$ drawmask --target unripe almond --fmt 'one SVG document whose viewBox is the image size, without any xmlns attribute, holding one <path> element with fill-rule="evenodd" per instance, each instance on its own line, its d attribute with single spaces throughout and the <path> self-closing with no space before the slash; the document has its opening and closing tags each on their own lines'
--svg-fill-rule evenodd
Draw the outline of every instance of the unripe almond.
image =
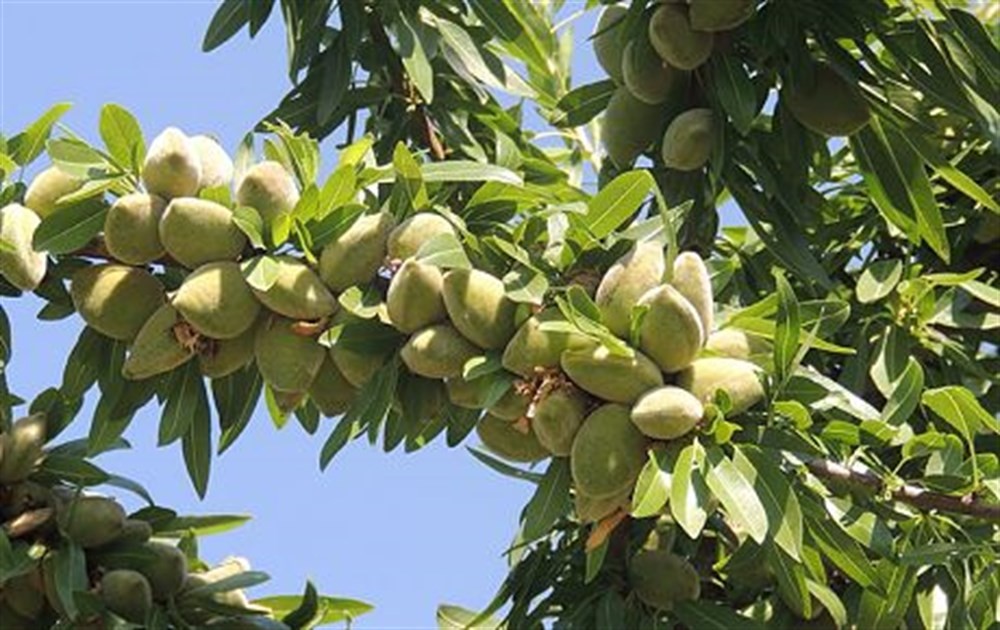
<svg viewBox="0 0 1000 630">
<path fill-rule="evenodd" d="M 629 580 L 635 594 L 643 603 L 663 611 L 671 610 L 674 604 L 681 601 L 697 600 L 700 595 L 700 577 L 694 567 L 683 558 L 665 550 L 642 550 L 632 559 L 629 569 Z"/>
<path fill-rule="evenodd" d="M 640 298 L 639 305 L 647 308 L 639 327 L 640 348 L 666 373 L 674 373 L 684 368 L 694 360 L 703 344 L 704 335 L 698 313 L 686 298 L 671 285 L 662 285 L 649 291 Z"/>
<path fill-rule="evenodd" d="M 704 415 L 704 409 L 699 399 L 686 390 L 672 386 L 665 386 L 647 392 L 636 402 L 631 411 L 631 420 L 642 433 L 654 439 L 665 440 L 675 439 L 686 434 L 694 428 Z"/>
<path fill-rule="evenodd" d="M 725 391 L 731 402 L 730 415 L 737 415 L 747 410 L 763 398 L 765 392 L 758 376 L 760 369 L 754 364 L 744 360 L 718 357 L 707 357 L 696 360 L 678 375 L 677 381 L 679 386 L 689 391 L 702 402 L 710 402 L 714 397 L 717 390 Z"/>
<path fill-rule="evenodd" d="M 502 281 L 486 272 L 474 269 L 453 269 L 444 274 L 443 285 L 444 303 L 449 317 L 456 329 L 465 337 L 480 347 L 487 349 L 496 349 L 503 348 L 514 334 L 514 319 L 516 304 L 506 297 L 506 290 Z"/>
<path fill-rule="evenodd" d="M 278 161 L 264 161 L 249 168 L 238 185 L 237 200 L 240 205 L 252 207 L 260 214 L 266 225 L 271 225 L 280 215 L 290 213 L 298 203 L 300 195 L 294 178 Z"/>
<path fill-rule="evenodd" d="M 632 357 L 612 354 L 606 346 L 596 344 L 587 349 L 569 350 L 563 353 L 561 364 L 563 370 L 576 385 L 597 397 L 611 402 L 632 403 L 646 391 L 663 385 L 663 377 L 658 367 L 647 356 L 635 350 Z"/>
<path fill-rule="evenodd" d="M 130 193 L 117 199 L 107 213 L 104 226 L 104 241 L 109 253 L 118 261 L 132 265 L 145 265 L 163 256 L 165 251 L 160 239 L 159 224 L 166 207 L 166 202 L 158 196 L 142 193 Z"/>
<path fill-rule="evenodd" d="M 693 306 L 701 321 L 703 333 L 707 335 L 713 328 L 713 319 L 714 305 L 711 281 L 707 266 L 700 256 L 694 252 L 683 252 L 675 258 L 671 285 Z"/>
<path fill-rule="evenodd" d="M 449 221 L 440 215 L 430 212 L 420 212 L 403 221 L 390 232 L 387 242 L 387 257 L 392 260 L 405 260 L 415 256 L 422 245 L 434 237 L 443 234 L 449 234 L 457 236 L 455 229 Z"/>
<path fill-rule="evenodd" d="M 386 299 L 386 306 L 390 321 L 401 332 L 410 333 L 447 318 L 447 314 L 442 294 L 443 284 L 443 275 L 438 267 L 420 262 L 412 258 L 406 260 L 397 270 L 390 283 Z"/>
<path fill-rule="evenodd" d="M 478 355 L 480 351 L 460 334 L 454 327 L 446 324 L 436 324 L 423 329 L 413 334 L 401 350 L 401 358 L 411 373 L 429 378 L 453 378 L 461 375 L 465 362 Z"/>
<path fill-rule="evenodd" d="M 396 223 L 391 215 L 385 212 L 359 217 L 348 230 L 326 245 L 321 254 L 319 272 L 324 282 L 335 292 L 341 292 L 352 286 L 367 284 L 374 278 L 385 259 L 388 235 Z"/>
<path fill-rule="evenodd" d="M 489 414 L 485 414 L 476 425 L 477 435 L 489 451 L 509 461 L 527 463 L 539 461 L 551 455 L 538 441 L 535 435 L 531 432 L 522 432 L 511 422 Z"/>
<path fill-rule="evenodd" d="M 275 258 L 277 265 L 277 275 L 271 286 L 265 292 L 253 287 L 253 292 L 260 302 L 271 311 L 292 319 L 301 320 L 314 320 L 329 316 L 338 309 L 337 300 L 315 272 L 304 263 L 290 256 L 280 256 Z"/>
<path fill-rule="evenodd" d="M 34 470 L 43 453 L 43 447 L 47 438 L 46 418 L 44 414 L 38 413 L 21 418 L 14 422 L 9 431 L 0 435 L 0 484 L 10 485 L 26 479 Z"/>
<path fill-rule="evenodd" d="M 304 393 L 308 390 L 320 369 L 326 355 L 326 350 L 314 338 L 300 335 L 293 328 L 294 321 L 279 316 L 275 316 L 258 328 L 255 340 L 255 354 L 257 366 L 264 381 L 275 390 L 290 393 Z"/>
<path fill-rule="evenodd" d="M 30 209 L 18 204 L 10 204 L 0 209 L 0 237 L 10 248 L 0 248 L 0 274 L 21 291 L 33 291 L 39 286 L 47 272 L 47 257 L 45 253 L 35 251 L 33 245 L 34 235 L 41 221 L 38 215 Z"/>
<path fill-rule="evenodd" d="M 122 370 L 123 377 L 132 380 L 140 380 L 171 371 L 191 359 L 194 355 L 193 351 L 180 342 L 175 333 L 175 326 L 182 321 L 176 309 L 171 304 L 163 304 L 150 317 L 140 330 L 132 344 Z"/>
<path fill-rule="evenodd" d="M 253 326 L 260 311 L 260 304 L 245 280 L 239 265 L 234 262 L 213 262 L 200 266 L 186 278 L 174 296 L 172 303 L 190 325 L 203 335 L 216 339 L 231 339 L 237 337 Z"/>
<path fill-rule="evenodd" d="M 230 157 L 217 141 L 206 135 L 197 135 L 192 137 L 191 141 L 195 148 L 201 168 L 201 177 L 199 183 L 199 189 L 222 187 L 228 187 L 232 182 L 234 171 L 234 165 Z"/>
<path fill-rule="evenodd" d="M 712 33 L 693 29 L 690 21 L 688 7 L 681 4 L 664 3 L 658 6 L 651 16 L 648 27 L 648 33 L 652 46 L 662 59 L 674 67 L 683 70 L 693 70 L 703 64 L 712 53 L 714 42 Z"/>
<path fill-rule="evenodd" d="M 41 218 L 46 218 L 56 210 L 60 198 L 71 194 L 79 190 L 86 181 L 65 172 L 53 165 L 40 172 L 32 181 L 25 192 L 24 205 L 32 210 Z"/>
<path fill-rule="evenodd" d="M 613 264 L 603 277 L 596 292 L 595 301 L 601 312 L 604 324 L 617 336 L 624 339 L 629 339 L 632 310 L 642 295 L 662 282 L 666 266 L 663 248 L 660 244 L 653 242 L 638 243 L 624 256 Z"/>
<path fill-rule="evenodd" d="M 669 168 L 684 171 L 693 171 L 702 168 L 710 158 L 713 142 L 713 119 L 712 110 L 705 108 L 694 108 L 681 113 L 672 120 L 664 133 L 661 150 L 661 156 L 665 165 Z"/>
<path fill-rule="evenodd" d="M 646 439 L 631 422 L 628 407 L 616 404 L 608 404 L 598 408 L 587 417 L 577 433 L 571 449 L 571 472 L 575 486 L 581 492 L 596 499 L 618 496 L 631 490 L 647 459 L 646 450 Z"/>
<path fill-rule="evenodd" d="M 166 251 L 181 264 L 192 269 L 210 262 L 236 260 L 247 245 L 247 238 L 233 220 L 233 213 L 229 208 L 213 201 L 190 197 L 174 198 L 167 207 L 159 224 L 159 237 Z"/>
<path fill-rule="evenodd" d="M 115 264 L 100 264 L 81 269 L 73 273 L 70 290 L 71 297 L 77 311 L 87 325 L 102 334 L 117 340 L 132 340 L 145 323 L 165 301 L 165 291 L 163 285 L 145 269 Z"/>
<path fill-rule="evenodd" d="M 201 176 L 201 167 L 196 148 L 190 139 L 181 130 L 174 127 L 168 127 L 155 138 L 148 149 L 142 171 L 142 180 L 148 192 L 169 200 L 177 197 L 192 196 L 197 193 Z"/>
</svg>

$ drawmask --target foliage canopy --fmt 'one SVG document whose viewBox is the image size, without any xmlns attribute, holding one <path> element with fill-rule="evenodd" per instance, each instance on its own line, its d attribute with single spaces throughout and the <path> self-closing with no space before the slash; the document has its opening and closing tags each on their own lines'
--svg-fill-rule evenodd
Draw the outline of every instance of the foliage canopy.
<svg viewBox="0 0 1000 630">
<path fill-rule="evenodd" d="M 469 449 L 485 466 L 538 488 L 518 518 L 508 577 L 481 614 L 444 604 L 437 613 L 441 627 L 705 627 L 989 628 L 1000 622 L 1000 473 L 997 329 L 1000 325 L 1000 159 L 1000 53 L 995 13 L 941 0 L 689 0 L 688 5 L 634 0 L 592 36 L 603 64 L 619 48 L 606 80 L 574 86 L 570 72 L 576 17 L 599 8 L 597 2 L 285 0 L 224 0 L 207 29 L 206 52 L 246 29 L 252 38 L 278 7 L 287 32 L 290 92 L 237 147 L 229 185 L 195 186 L 189 194 L 221 206 L 236 252 L 208 257 L 234 269 L 235 282 L 275 314 L 255 332 L 258 351 L 224 374 L 206 378 L 205 360 L 223 347 L 181 295 L 194 275 L 171 248 L 141 263 L 174 298 L 168 340 L 185 348 L 172 365 L 144 379 L 122 377 L 143 336 L 101 334 L 73 294 L 74 276 L 95 261 L 125 262 L 108 251 L 108 216 L 116 199 L 151 188 L 150 153 L 140 124 L 124 107 L 107 105 L 99 122 L 102 148 L 56 126 L 67 105 L 56 105 L 25 130 L 0 142 L 1 206 L 22 202 L 41 216 L 28 248 L 48 253 L 46 273 L 32 289 L 47 302 L 38 319 L 59 320 L 79 311 L 88 322 L 66 364 L 61 384 L 36 396 L 29 411 L 47 414 L 49 440 L 68 424 L 94 386 L 99 400 L 86 442 L 49 448 L 32 477 L 79 488 L 109 482 L 85 458 L 118 446 L 135 412 L 153 401 L 162 406 L 160 443 L 179 443 L 195 489 L 204 495 L 213 457 L 237 441 L 262 397 L 278 429 L 293 419 L 311 434 L 322 430 L 321 415 L 339 417 L 317 451 L 323 468 L 353 439 L 409 453 L 438 438 L 458 447 L 476 427 L 488 449 Z M 577 439 L 570 449 L 521 443 L 554 391 L 570 391 L 556 415 L 622 416 L 637 397 L 596 389 L 586 372 L 615 387 L 613 362 L 635 362 L 652 355 L 650 386 L 677 384 L 698 395 L 699 412 L 679 436 L 638 438 L 641 450 L 625 494 L 583 495 Z M 615 323 L 599 288 L 624 256 L 645 246 L 658 253 L 662 269 Z M 77 184 L 41 213 L 18 174 L 43 153 Z M 678 13 L 707 49 L 683 72 L 661 60 L 677 52 L 652 32 L 661 15 Z M 749 382 L 697 388 L 685 374 L 696 352 L 704 362 L 726 354 L 751 362 Z M 260 153 L 295 182 L 281 212 L 243 190 L 258 164 Z M 563 341 L 554 363 L 530 362 L 521 374 L 507 349 L 529 327 Z M 692 305 L 687 323 L 701 335 L 681 365 L 664 366 L 678 351 L 652 352 L 679 337 L 669 283 Z M 412 328 L 393 315 L 393 286 L 406 270 L 426 297 L 437 277 L 442 304 L 404 303 Z M 708 292 L 685 291 L 679 270 L 684 251 L 707 263 Z M 397 226 L 432 213 L 446 226 L 406 249 Z M 321 181 L 318 141 L 346 125 L 347 138 L 328 177 Z M 273 295 L 299 266 L 321 278 L 307 292 L 337 294 L 302 305 L 302 274 L 280 301 Z M 694 575 L 694 585 L 663 595 L 664 580 L 643 568 L 668 556 L 669 576 Z M 293 628 L 319 623 L 314 590 L 282 621 Z M 12 578 L 29 546 L 11 535 L 0 575 Z M 532 400 L 490 434 L 502 401 L 527 393 Z M 747 225 L 719 229 L 719 207 L 737 206 Z M 28 282 L 5 271 L 3 295 L 15 298 Z M 9 433 L 19 399 L 5 391 L 2 419 Z M 580 499 L 614 500 L 608 508 L 588 519 Z M 3 256 L 18 256 L 20 243 L 3 231 Z M 283 387 L 293 368 L 308 371 L 302 387 Z M 452 390 L 455 380 L 470 386 L 471 405 Z M 748 344 L 737 352 L 720 344 L 725 337 Z M 10 359 L 11 331 L 4 325 L 5 365 Z M 540 468 L 519 465 L 559 452 Z M 328 387 L 309 389 L 324 372 Z M 735 17 L 712 13 L 725 4 Z M 620 383 L 636 385 L 634 369 Z"/>
</svg>

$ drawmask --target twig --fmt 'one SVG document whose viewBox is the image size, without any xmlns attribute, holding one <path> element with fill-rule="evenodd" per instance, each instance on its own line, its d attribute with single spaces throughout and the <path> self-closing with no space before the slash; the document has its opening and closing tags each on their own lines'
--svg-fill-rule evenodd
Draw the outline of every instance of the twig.
<svg viewBox="0 0 1000 630">
<path fill-rule="evenodd" d="M 936 510 L 972 516 L 992 521 L 1000 521 L 1000 505 L 986 504 L 972 495 L 960 496 L 947 495 L 927 490 L 908 484 L 892 490 L 889 494 L 896 500 L 924 510 Z M 880 493 L 886 489 L 886 482 L 873 473 L 852 469 L 838 463 L 820 459 L 813 459 L 807 463 L 811 472 L 819 477 L 837 480 L 869 488 Z"/>
</svg>

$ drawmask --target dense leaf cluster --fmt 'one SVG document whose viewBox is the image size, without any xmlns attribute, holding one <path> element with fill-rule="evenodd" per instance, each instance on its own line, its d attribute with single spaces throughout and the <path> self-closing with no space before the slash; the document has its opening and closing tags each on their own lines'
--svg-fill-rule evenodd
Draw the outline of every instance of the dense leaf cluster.
<svg viewBox="0 0 1000 630">
<path fill-rule="evenodd" d="M 291 92 L 262 123 L 264 155 L 295 174 L 302 195 L 289 215 L 270 222 L 217 189 L 201 194 L 230 207 L 251 247 L 243 273 L 252 286 L 273 283 L 278 254 L 292 254 L 310 263 L 363 216 L 384 211 L 400 222 L 417 212 L 435 212 L 454 225 L 457 236 L 428 240 L 416 257 L 442 269 L 476 267 L 503 280 L 506 298 L 520 306 L 521 314 L 556 306 L 570 329 L 615 349 L 631 341 L 612 335 L 588 296 L 606 270 L 636 242 L 661 242 L 670 257 L 687 248 L 699 251 L 710 264 L 719 325 L 766 340 L 773 350 L 750 357 L 767 373 L 764 404 L 728 419 L 726 396 L 716 397 L 717 413 L 681 442 L 651 448 L 627 510 L 590 525 L 572 515 L 566 462 L 556 458 L 544 474 L 510 465 L 476 449 L 473 454 L 497 471 L 538 485 L 520 520 L 508 578 L 477 623 L 504 607 L 508 627 L 534 627 L 553 619 L 559 627 L 722 627 L 987 628 L 999 620 L 996 560 L 1000 496 L 998 356 L 998 117 L 1000 56 L 995 29 L 951 2 L 768 0 L 746 22 L 726 33 L 694 75 L 683 105 L 711 110 L 713 143 L 706 167 L 683 172 L 664 165 L 663 129 L 652 129 L 636 170 L 601 159 L 601 115 L 616 89 L 612 80 L 572 88 L 569 5 L 498 0 L 391 2 L 284 0 L 280 3 L 225 0 L 209 27 L 204 48 L 212 49 L 247 26 L 253 36 L 279 4 L 288 33 Z M 24 199 L 24 186 L 10 177 L 46 150 L 58 168 L 88 180 L 38 225 L 33 246 L 52 255 L 48 273 L 36 293 L 48 301 L 39 318 L 62 319 L 75 310 L 65 283 L 88 260 L 108 257 L 98 244 L 109 201 L 139 186 L 145 146 L 138 123 L 116 105 L 105 108 L 100 126 L 104 149 L 51 130 L 66 107 L 58 106 L 0 147 L 5 180 L 0 205 Z M 435 386 L 415 377 L 395 358 L 406 339 L 379 317 L 392 268 L 337 295 L 349 322 L 311 322 L 321 344 L 377 357 L 381 367 L 365 382 L 321 449 L 324 466 L 353 438 L 412 451 L 443 435 L 450 445 L 461 444 L 480 414 L 444 402 L 425 415 Z M 34 404 L 71 413 L 96 383 L 100 396 L 87 447 L 95 453 L 116 443 L 136 411 L 156 397 L 163 405 L 164 442 L 181 440 L 194 484 L 203 493 L 211 460 L 213 428 L 208 389 L 194 362 L 161 377 L 131 382 L 120 377 L 127 346 L 86 329 L 68 360 L 62 383 Z M 778 95 L 788 86 L 809 85 L 818 62 L 856 84 L 873 116 L 845 141 L 831 141 L 805 125 Z M 222 451 L 240 435 L 262 394 L 279 428 L 293 415 L 310 433 L 319 429 L 319 410 L 305 398 L 288 403 L 250 367 L 210 383 Z M 643 548 L 667 549 L 689 560 L 701 577 L 701 599 L 654 611 L 637 598 L 629 569 Z M 495 351 L 466 360 L 461 376 L 498 381 L 496 396 L 512 386 Z M 351 139 L 322 183 L 316 141 L 345 124 Z M 611 35 L 624 44 L 645 32 L 653 3 L 635 0 Z M 557 131 L 561 146 L 553 147 L 524 125 L 530 106 Z M 733 201 L 749 225 L 719 230 L 718 208 Z M 465 627 L 479 615 L 443 606 L 438 615 L 442 627 Z M 167 287 L 178 287 L 187 271 L 167 260 L 152 267 Z M 237 172 L 255 162 L 253 135 L 236 154 Z M 593 171 L 600 176 L 596 192 L 581 183 Z"/>
</svg>

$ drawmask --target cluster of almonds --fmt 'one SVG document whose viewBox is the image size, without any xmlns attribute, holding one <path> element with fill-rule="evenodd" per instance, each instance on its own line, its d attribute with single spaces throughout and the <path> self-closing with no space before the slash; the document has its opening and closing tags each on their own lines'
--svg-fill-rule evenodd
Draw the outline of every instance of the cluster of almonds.
<svg viewBox="0 0 1000 630">
<path fill-rule="evenodd" d="M 173 607 L 185 622 L 192 624 L 233 623 L 235 618 L 265 614 L 270 611 L 250 604 L 241 589 L 202 588 L 250 569 L 246 559 L 230 558 L 208 571 L 190 572 L 185 554 L 170 542 L 153 538 L 153 527 L 145 520 L 128 518 L 123 507 L 111 497 L 81 494 L 65 484 L 46 484 L 44 475 L 30 478 L 45 455 L 46 423 L 43 413 L 18 419 L 7 433 L 0 433 L 0 517 L 6 537 L 16 541 L 27 541 L 46 547 L 46 553 L 24 565 L 14 574 L 8 574 L 0 587 L 0 628 L 7 630 L 28 630 L 53 626 L 58 619 L 72 618 L 57 590 L 57 562 L 65 543 L 71 542 L 84 550 L 89 591 L 97 595 L 106 610 L 131 623 L 144 625 L 156 607 Z M 76 628 L 104 628 L 106 621 L 96 615 L 94 619 L 79 619 Z"/>
<path fill-rule="evenodd" d="M 494 454 L 519 463 L 569 455 L 579 518 L 594 522 L 626 506 L 651 442 L 681 439 L 705 418 L 704 404 L 723 389 L 736 416 L 764 396 L 756 366 L 747 360 L 756 341 L 732 330 L 713 334 L 713 300 L 708 271 L 697 253 L 680 253 L 669 271 L 662 244 L 642 242 L 605 272 L 593 297 L 606 327 L 622 341 L 617 352 L 572 327 L 557 308 L 542 309 L 524 319 L 499 277 L 477 268 L 442 269 L 417 257 L 421 245 L 440 235 L 459 236 L 453 225 L 439 213 L 419 212 L 400 222 L 386 211 L 366 213 L 320 250 L 316 267 L 288 254 L 272 258 L 277 269 L 268 287 L 249 284 L 242 265 L 257 256 L 235 222 L 232 208 L 197 196 L 202 189 L 229 185 L 233 164 L 215 142 L 191 139 L 170 127 L 152 142 L 141 175 L 145 191 L 122 196 L 110 207 L 103 239 L 114 262 L 81 268 L 71 278 L 70 295 L 82 319 L 98 333 L 130 343 L 122 376 L 139 380 L 166 373 L 197 357 L 204 376 L 217 379 L 253 363 L 282 406 L 292 409 L 309 397 L 325 416 L 341 415 L 389 357 L 385 351 L 336 343 L 327 349 L 318 338 L 329 326 L 356 324 L 360 318 L 340 306 L 336 295 L 354 286 L 381 291 L 384 275 L 391 275 L 375 323 L 402 332 L 399 354 L 409 373 L 421 377 L 435 395 L 408 414 L 427 419 L 441 417 L 446 404 L 484 411 L 476 429 L 481 440 Z M 250 168 L 235 186 L 237 204 L 254 208 L 269 224 L 294 208 L 298 195 L 294 178 L 277 162 L 263 162 Z M 64 179 L 49 169 L 32 183 L 25 208 L 9 205 L 0 215 L 35 213 L 41 199 L 57 199 L 69 186 L 41 195 L 45 183 Z M 503 370 L 465 381 L 466 362 L 491 350 L 501 353 Z M 157 264 L 186 273 L 175 290 L 167 292 Z M 9 250 L 0 269 L 13 283 L 18 278 Z"/>
<path fill-rule="evenodd" d="M 659 137 L 663 129 L 660 153 L 665 167 L 683 171 L 699 170 L 708 160 L 713 146 L 713 112 L 707 106 L 703 91 L 707 75 L 694 82 L 691 75 L 705 64 L 729 32 L 753 16 L 757 0 L 666 0 L 655 4 L 642 18 L 642 25 L 629 40 L 620 28 L 629 9 L 622 5 L 609 5 L 602 12 L 595 31 L 594 48 L 598 62 L 618 86 L 607 107 L 602 138 L 606 150 L 616 166 L 624 170 Z M 871 113 L 859 90 L 828 64 L 814 64 L 810 79 L 782 89 L 781 99 L 799 122 L 815 132 L 830 136 L 849 135 L 867 123 Z"/>
</svg>

